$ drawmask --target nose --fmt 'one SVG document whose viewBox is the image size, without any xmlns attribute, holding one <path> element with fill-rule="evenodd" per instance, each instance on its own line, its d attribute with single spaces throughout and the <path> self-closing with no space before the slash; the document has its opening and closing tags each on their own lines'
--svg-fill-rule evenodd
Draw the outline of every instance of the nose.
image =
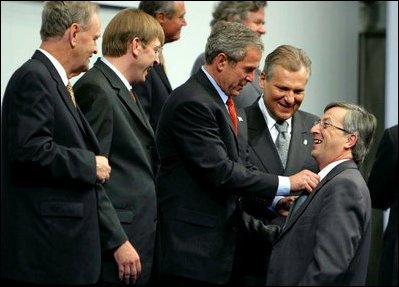
<svg viewBox="0 0 399 287">
<path fill-rule="evenodd" d="M 311 133 L 314 134 L 319 133 L 319 130 L 320 126 L 318 122 L 315 122 L 310 130 Z"/>
<path fill-rule="evenodd" d="M 295 100 L 294 97 L 293 93 L 290 91 L 288 91 L 284 98 L 287 103 L 292 104 L 293 104 Z"/>
<path fill-rule="evenodd" d="M 255 71 L 252 72 L 247 74 L 247 76 L 245 78 L 247 82 L 251 82 L 251 84 L 254 80 L 255 76 Z"/>
<path fill-rule="evenodd" d="M 258 30 L 258 32 L 261 36 L 262 35 L 266 34 L 266 27 L 263 23 L 262 26 L 261 24 Z"/>
</svg>

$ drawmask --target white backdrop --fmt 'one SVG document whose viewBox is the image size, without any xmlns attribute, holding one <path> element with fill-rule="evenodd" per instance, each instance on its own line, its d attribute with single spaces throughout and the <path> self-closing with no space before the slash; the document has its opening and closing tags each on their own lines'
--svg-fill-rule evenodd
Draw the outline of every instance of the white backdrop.
<svg viewBox="0 0 399 287">
<path fill-rule="evenodd" d="M 329 102 L 339 100 L 357 102 L 358 84 L 358 53 L 359 7 L 358 1 L 347 1 L 343 2 L 333 1 L 322 2 L 316 1 L 269 1 L 266 10 L 266 24 L 267 34 L 262 37 L 265 44 L 265 55 L 281 44 L 290 44 L 304 49 L 312 60 L 312 76 L 309 83 L 303 109 L 316 114 L 321 114 L 324 107 Z M 39 34 L 43 1 L 1 1 L 1 95 L 3 95 L 7 83 L 13 72 L 31 56 L 40 43 L 40 38 Z M 189 76 L 194 60 L 204 49 L 210 30 L 209 24 L 212 12 L 217 1 L 207 1 L 203 2 L 185 1 L 187 26 L 183 28 L 180 40 L 164 46 L 167 70 L 172 86 L 176 87 L 186 81 Z M 117 11 L 117 8 L 101 7 L 102 30 Z M 122 1 L 125 6 L 138 7 L 139 1 Z M 100 56 L 101 54 L 101 37 L 98 43 Z M 96 57 L 93 57 L 91 63 L 95 63 Z"/>
</svg>

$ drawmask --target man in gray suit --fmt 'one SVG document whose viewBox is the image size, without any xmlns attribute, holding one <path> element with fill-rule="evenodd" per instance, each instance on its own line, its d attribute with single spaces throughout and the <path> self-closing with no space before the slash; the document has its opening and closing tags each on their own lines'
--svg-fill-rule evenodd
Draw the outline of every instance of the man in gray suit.
<svg viewBox="0 0 399 287">
<path fill-rule="evenodd" d="M 311 74 L 311 61 L 303 50 L 289 45 L 283 45 L 278 47 L 266 57 L 265 64 L 260 79 L 260 86 L 263 92 L 262 96 L 253 104 L 245 109 L 247 120 L 250 161 L 260 169 L 265 172 L 283 176 L 290 176 L 299 172 L 304 169 L 308 169 L 314 172 L 319 172 L 316 162 L 311 155 L 311 151 L 313 138 L 310 130 L 318 116 L 299 110 L 305 96 L 305 90 Z M 258 232 L 245 234 L 242 240 L 243 259 L 243 266 L 239 269 L 245 274 L 243 284 L 252 285 L 260 285 L 265 282 L 268 259 L 271 251 L 271 244 Z M 245 212 L 258 218 L 266 225 L 276 224 L 282 227 L 286 218 L 268 206 L 266 202 L 258 198 L 249 198 L 245 197 L 242 205 Z M 289 137 L 287 147 L 287 160 L 283 165 L 276 146 L 278 132 L 275 125 L 284 121 L 288 123 L 288 131 Z M 280 200 L 276 197 L 275 201 Z"/>
<path fill-rule="evenodd" d="M 104 32 L 102 47 L 104 57 L 98 60 L 95 64 L 75 85 L 76 98 L 78 103 L 96 134 L 101 146 L 102 153 L 108 157 L 112 168 L 112 173 L 110 179 L 105 185 L 105 189 L 111 200 L 129 240 L 125 245 L 127 252 L 134 255 L 134 260 L 129 262 L 129 267 L 119 271 L 119 275 L 111 253 L 103 253 L 103 268 L 102 279 L 109 287 L 123 279 L 127 283 L 135 283 L 139 286 L 147 284 L 150 279 L 154 253 L 157 213 L 153 163 L 156 156 L 154 133 L 144 113 L 139 100 L 131 91 L 131 84 L 144 81 L 149 70 L 159 62 L 159 53 L 164 41 L 164 34 L 160 25 L 153 17 L 138 9 L 123 9 L 109 23 Z"/>
<path fill-rule="evenodd" d="M 312 151 L 312 155 L 317 162 L 320 169 L 320 182 L 310 195 L 302 194 L 293 204 L 284 227 L 273 245 L 267 277 L 267 285 L 271 286 L 316 285 L 342 286 L 349 285 L 364 285 L 366 281 L 368 259 L 371 236 L 371 202 L 368 187 L 358 168 L 367 153 L 372 140 L 376 125 L 375 117 L 357 105 L 345 103 L 334 103 L 327 105 L 321 118 L 314 125 L 311 130 L 314 137 Z"/>
</svg>

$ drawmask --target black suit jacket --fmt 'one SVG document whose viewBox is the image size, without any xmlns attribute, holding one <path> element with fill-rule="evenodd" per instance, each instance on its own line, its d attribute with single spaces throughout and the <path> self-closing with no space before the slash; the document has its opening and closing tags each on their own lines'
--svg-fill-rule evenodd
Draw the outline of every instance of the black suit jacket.
<svg viewBox="0 0 399 287">
<path fill-rule="evenodd" d="M 363 286 L 366 282 L 367 268 L 371 237 L 371 202 L 368 188 L 355 163 L 350 160 L 341 163 L 331 170 L 289 220 L 274 243 L 267 276 L 267 286 Z"/>
<path fill-rule="evenodd" d="M 156 200 L 153 164 L 155 148 L 155 140 L 153 131 L 143 111 L 139 102 L 136 103 L 130 92 L 112 69 L 99 59 L 89 71 L 78 81 L 74 87 L 77 101 L 96 134 L 100 142 L 102 153 L 108 157 L 112 169 L 110 179 L 104 186 L 114 206 L 125 231 L 140 257 L 142 265 L 142 274 L 137 284 L 141 285 L 147 283 L 151 274 L 154 250 L 156 223 L 157 214 L 156 209 Z M 104 260 L 103 280 L 108 281 L 118 281 L 118 274 L 112 255 Z"/>
<path fill-rule="evenodd" d="M 75 108 L 62 80 L 52 63 L 41 52 L 36 51 L 32 58 L 14 73 L 7 87 L 4 98 L 2 117 L 2 162 L 1 219 L 1 277 L 10 279 L 35 283 L 64 284 L 93 284 L 99 279 L 101 263 L 100 233 L 105 246 L 115 247 L 109 239 L 119 242 L 126 238 L 102 186 L 96 183 L 96 169 L 95 154 L 100 154 L 100 149 L 96 138 L 79 109 Z"/>
<path fill-rule="evenodd" d="M 380 285 L 397 285 L 398 265 L 398 187 L 399 185 L 397 177 L 398 171 L 398 124 L 393 127 L 386 129 L 380 142 L 372 169 L 368 180 L 368 184 L 370 191 L 373 208 L 383 209 L 384 210 L 390 208 L 388 225 L 385 231 L 381 258 L 379 280 Z"/>
<path fill-rule="evenodd" d="M 133 89 L 136 93 L 138 97 L 154 131 L 156 131 L 162 107 L 172 91 L 172 88 L 163 66 L 162 64 L 158 64 L 151 69 L 146 78 L 145 82 L 141 84 L 134 84 Z"/>
<path fill-rule="evenodd" d="M 234 262 L 238 220 L 237 207 L 237 194 L 252 194 L 271 199 L 276 195 L 277 176 L 261 173 L 254 167 L 241 159 L 247 150 L 244 146 L 247 141 L 240 141 L 235 137 L 230 117 L 225 105 L 203 71 L 199 71 L 180 87 L 174 90 L 164 106 L 159 123 L 156 139 L 157 146 L 161 160 L 161 166 L 157 184 L 157 193 L 160 212 L 160 227 L 162 272 L 217 284 L 226 283 L 230 278 Z M 246 137 L 245 115 L 239 114 L 239 136 Z"/>
</svg>

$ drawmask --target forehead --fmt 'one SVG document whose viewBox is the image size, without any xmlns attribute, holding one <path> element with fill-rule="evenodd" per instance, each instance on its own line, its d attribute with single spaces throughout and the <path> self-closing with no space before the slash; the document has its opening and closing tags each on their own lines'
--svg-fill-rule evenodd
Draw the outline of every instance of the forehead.
<svg viewBox="0 0 399 287">
<path fill-rule="evenodd" d="M 180 16 L 180 15 L 185 13 L 185 6 L 184 1 L 174 1 L 174 8 L 175 12 L 174 15 Z"/>
<path fill-rule="evenodd" d="M 243 60 L 242 60 L 237 63 L 245 66 L 250 65 L 254 65 L 258 66 L 261 59 L 262 53 L 257 48 L 251 47 L 249 47 L 248 46 L 246 55 Z"/>
<path fill-rule="evenodd" d="M 341 107 L 333 107 L 324 112 L 323 118 L 326 119 L 331 119 L 336 120 L 340 122 L 343 122 L 343 120 L 347 111 L 347 110 Z"/>
</svg>

